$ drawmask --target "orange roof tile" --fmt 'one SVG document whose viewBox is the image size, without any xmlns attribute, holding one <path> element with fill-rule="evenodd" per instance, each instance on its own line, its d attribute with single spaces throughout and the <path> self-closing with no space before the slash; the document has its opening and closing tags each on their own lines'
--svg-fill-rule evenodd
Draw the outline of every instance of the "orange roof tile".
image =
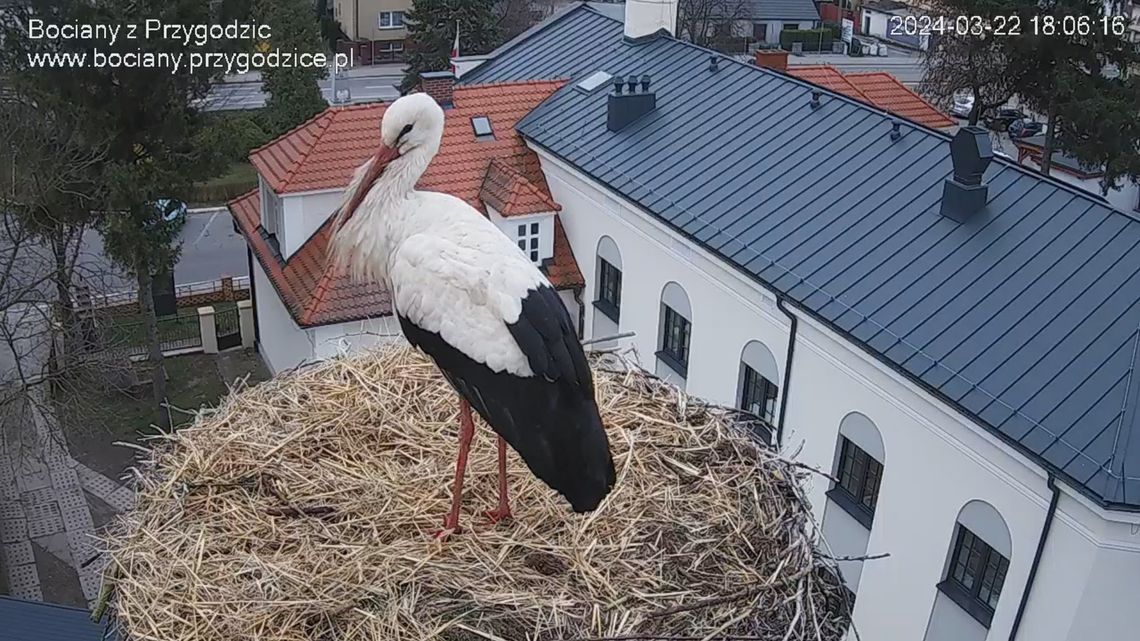
<svg viewBox="0 0 1140 641">
<path fill-rule="evenodd" d="M 952 127 L 957 123 L 887 72 L 868 72 L 844 74 L 831 65 L 810 65 L 788 68 L 788 74 L 879 108 L 895 115 L 932 128 Z"/>
<path fill-rule="evenodd" d="M 536 187 L 523 175 L 509 167 L 504 160 L 494 159 L 489 163 L 480 191 L 480 198 L 487 205 L 492 207 L 505 217 L 546 212 L 561 211 L 561 206 L 553 202 L 552 198 Z"/>
<path fill-rule="evenodd" d="M 874 104 L 836 68 L 830 65 L 807 65 L 809 66 L 789 67 L 788 74 L 868 104 Z"/>
<path fill-rule="evenodd" d="M 932 128 L 945 128 L 958 124 L 953 119 L 941 112 L 918 94 L 906 86 L 891 74 L 884 72 L 847 73 L 846 79 L 868 98 L 873 104 L 891 113 Z"/>
<path fill-rule="evenodd" d="M 514 124 L 560 87 L 563 81 L 540 81 L 455 87 L 452 108 L 445 111 L 445 129 L 441 149 L 417 185 L 421 189 L 450 193 L 484 212 L 481 193 L 492 162 L 507 182 L 505 209 L 543 207 L 540 211 L 559 211 L 551 196 L 537 157 L 516 134 Z M 336 273 L 328 263 L 327 252 L 332 217 L 285 262 L 261 232 L 259 193 L 255 190 L 227 203 L 250 247 L 297 324 L 305 328 L 391 314 L 389 294 L 380 286 L 353 283 L 346 274 Z M 278 193 L 341 189 L 347 185 L 354 169 L 373 153 L 379 142 L 379 126 L 386 104 L 374 104 L 330 109 L 253 152 L 250 157 L 257 170 Z M 580 287 L 585 284 L 560 222 L 556 217 L 554 259 L 546 267 L 548 279 L 559 289 Z M 490 118 L 495 136 L 494 140 L 476 140 L 469 119 L 477 114 Z"/>
</svg>

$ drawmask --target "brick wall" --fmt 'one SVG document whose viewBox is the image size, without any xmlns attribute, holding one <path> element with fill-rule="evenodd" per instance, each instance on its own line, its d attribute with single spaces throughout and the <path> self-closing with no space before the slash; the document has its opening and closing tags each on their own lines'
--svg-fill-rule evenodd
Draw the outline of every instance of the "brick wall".
<svg viewBox="0 0 1140 641">
<path fill-rule="evenodd" d="M 455 82 L 455 77 L 453 73 L 449 71 L 442 72 L 423 72 L 420 76 L 420 90 L 432 97 L 441 105 L 452 105 L 453 89 Z"/>
</svg>

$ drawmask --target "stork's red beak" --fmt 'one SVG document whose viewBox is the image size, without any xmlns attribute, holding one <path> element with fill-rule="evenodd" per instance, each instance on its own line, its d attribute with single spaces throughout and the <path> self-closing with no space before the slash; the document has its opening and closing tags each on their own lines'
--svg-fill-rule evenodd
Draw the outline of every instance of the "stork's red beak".
<svg viewBox="0 0 1140 641">
<path fill-rule="evenodd" d="M 400 156 L 399 149 L 386 146 L 383 142 L 373 157 L 372 162 L 361 183 L 345 207 L 344 214 L 339 225 L 343 227 L 354 214 L 363 199 L 389 163 Z"/>
</svg>

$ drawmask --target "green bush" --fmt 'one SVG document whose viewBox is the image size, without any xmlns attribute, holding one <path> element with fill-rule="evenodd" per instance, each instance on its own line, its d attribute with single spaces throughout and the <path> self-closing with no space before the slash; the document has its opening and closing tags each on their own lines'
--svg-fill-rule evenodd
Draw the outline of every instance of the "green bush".
<svg viewBox="0 0 1140 641">
<path fill-rule="evenodd" d="M 811 51 L 830 50 L 834 32 L 829 28 L 822 29 L 798 30 L 783 30 L 780 35 L 780 42 L 781 48 L 791 51 L 793 42 L 803 42 L 803 51 Z"/>
<path fill-rule="evenodd" d="M 225 174 L 211 180 L 192 186 L 188 200 L 195 204 L 221 204 L 245 193 L 258 186 L 257 174 L 253 167 L 247 162 L 235 162 Z"/>
</svg>

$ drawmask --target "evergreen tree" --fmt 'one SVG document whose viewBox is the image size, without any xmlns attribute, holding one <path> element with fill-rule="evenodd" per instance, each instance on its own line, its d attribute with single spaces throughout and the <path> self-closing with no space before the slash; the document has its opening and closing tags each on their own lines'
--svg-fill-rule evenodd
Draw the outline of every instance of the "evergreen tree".
<svg viewBox="0 0 1140 641">
<path fill-rule="evenodd" d="M 183 199 L 192 182 L 209 178 L 221 168 L 220 154 L 229 151 L 215 144 L 219 137 L 194 107 L 223 72 L 219 69 L 145 68 L 104 65 L 46 69 L 31 67 L 25 54 L 28 49 L 91 54 L 95 48 L 105 54 L 185 54 L 188 50 L 181 40 L 143 37 L 121 38 L 114 42 L 74 40 L 29 41 L 21 30 L 3 30 L 5 82 L 17 99 L 27 100 L 45 110 L 45 117 L 64 114 L 63 107 L 78 112 L 77 122 L 83 123 L 85 130 L 76 132 L 77 139 L 93 147 L 98 143 L 100 202 L 83 210 L 94 213 L 92 222 L 101 231 L 107 256 L 135 277 L 143 308 L 156 407 L 156 424 L 168 426 L 168 414 L 161 406 L 166 400 L 166 378 L 151 291 L 153 276 L 171 270 L 178 256 L 180 220 L 169 221 L 157 205 L 158 201 Z M 237 17 L 230 4 L 212 5 L 196 0 L 136 0 L 128 5 L 118 0 L 32 0 L 28 6 L 13 9 L 5 18 L 18 25 L 35 16 L 61 23 L 122 25 L 137 23 L 140 15 L 167 24 L 208 24 L 223 16 Z M 221 39 L 194 48 L 203 53 L 227 53 L 239 44 Z"/>
<path fill-rule="evenodd" d="M 321 93 L 319 83 L 327 74 L 327 69 L 295 67 L 266 68 L 262 70 L 262 88 L 269 96 L 266 109 L 266 120 L 275 136 L 298 125 L 324 110 L 328 105 Z M 272 31 L 268 47 L 285 52 L 316 52 L 324 50 L 319 19 L 310 0 L 254 0 L 253 12 L 258 21 L 269 25 Z"/>
<path fill-rule="evenodd" d="M 454 43 L 458 20 L 460 51 L 462 55 L 487 53 L 498 45 L 498 26 L 493 10 L 493 0 L 414 0 L 412 7 L 405 17 L 405 21 L 411 42 L 406 55 L 407 66 L 400 87 L 401 93 L 406 93 L 418 86 L 420 73 L 426 71 L 441 71 L 450 69 L 450 53 Z"/>
</svg>

